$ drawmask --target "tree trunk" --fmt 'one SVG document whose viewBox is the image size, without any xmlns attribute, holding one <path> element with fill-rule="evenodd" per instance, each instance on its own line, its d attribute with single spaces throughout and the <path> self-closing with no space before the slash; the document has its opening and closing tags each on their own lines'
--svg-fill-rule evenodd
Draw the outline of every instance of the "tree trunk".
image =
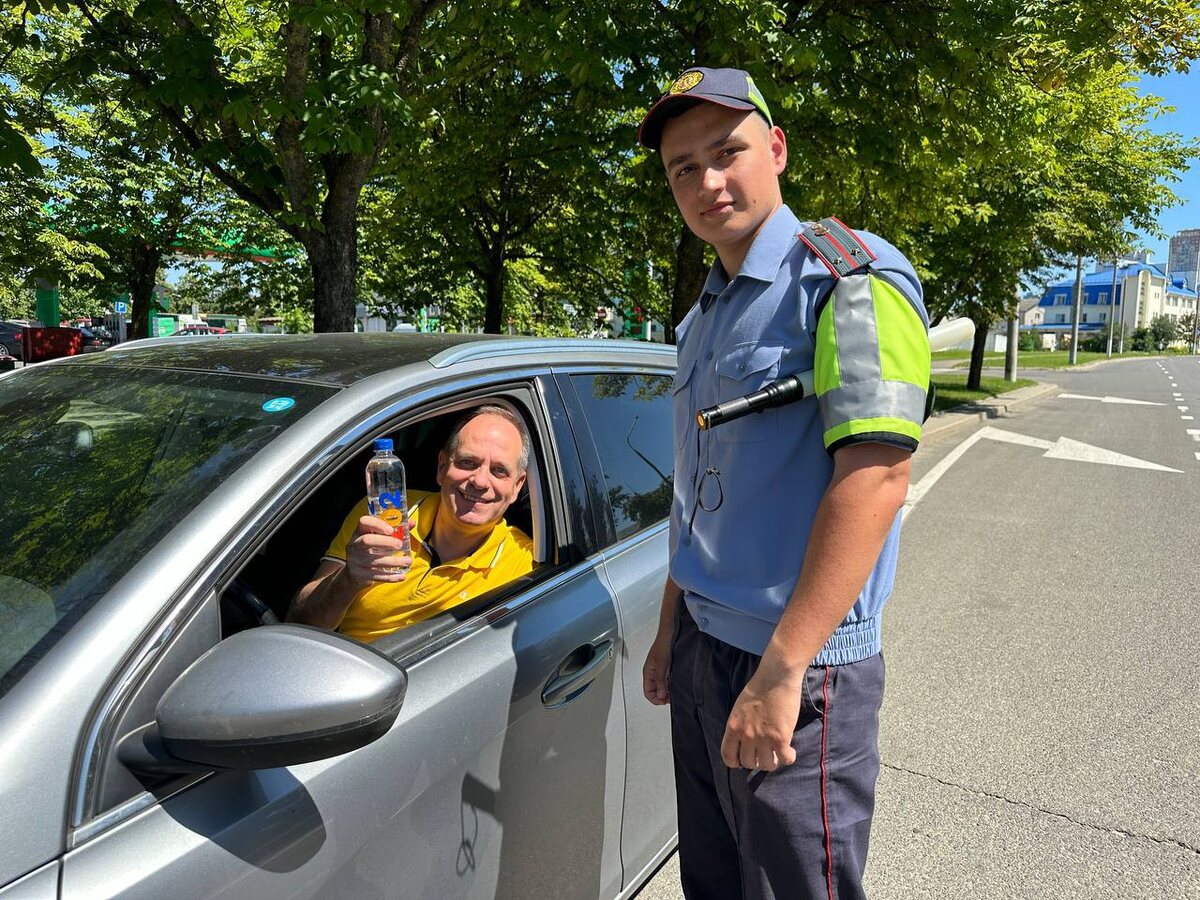
<svg viewBox="0 0 1200 900">
<path fill-rule="evenodd" d="M 502 239 L 490 256 L 485 281 L 485 309 L 484 332 L 488 334 L 502 334 L 507 332 L 507 323 L 504 318 L 505 259 L 504 244 Z"/>
<path fill-rule="evenodd" d="M 128 287 L 131 305 L 131 313 L 127 328 L 129 340 L 151 337 L 150 322 L 157 273 L 162 257 L 162 250 L 142 244 L 135 244 L 131 252 L 131 275 Z"/>
<path fill-rule="evenodd" d="M 975 324 L 975 331 L 966 388 L 973 390 L 980 390 L 984 354 L 986 349 L 987 338 L 991 323 L 990 321 L 985 321 L 983 316 L 976 315 L 971 317 Z"/>
<path fill-rule="evenodd" d="M 704 263 L 705 243 L 694 235 L 685 225 L 682 230 L 677 249 L 674 284 L 672 291 L 670 341 L 674 343 L 674 330 L 698 299 L 706 278 L 708 270 Z"/>
<path fill-rule="evenodd" d="M 357 206 L 341 216 L 327 218 L 325 232 L 310 232 L 304 243 L 309 259 L 313 282 L 314 332 L 354 332 L 356 303 L 357 249 Z"/>
</svg>

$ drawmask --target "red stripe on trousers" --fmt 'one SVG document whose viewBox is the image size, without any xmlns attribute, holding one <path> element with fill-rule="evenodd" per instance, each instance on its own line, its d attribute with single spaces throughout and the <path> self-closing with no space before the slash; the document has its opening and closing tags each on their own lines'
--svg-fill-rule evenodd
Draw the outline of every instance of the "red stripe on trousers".
<svg viewBox="0 0 1200 900">
<path fill-rule="evenodd" d="M 829 900 L 834 900 L 832 861 L 831 834 L 828 815 L 827 780 L 827 743 L 828 721 L 830 709 L 828 697 L 829 666 L 825 666 L 823 689 L 823 704 L 821 750 L 820 766 L 821 770 L 821 790 L 822 812 L 826 845 L 827 865 L 827 891 Z"/>
</svg>

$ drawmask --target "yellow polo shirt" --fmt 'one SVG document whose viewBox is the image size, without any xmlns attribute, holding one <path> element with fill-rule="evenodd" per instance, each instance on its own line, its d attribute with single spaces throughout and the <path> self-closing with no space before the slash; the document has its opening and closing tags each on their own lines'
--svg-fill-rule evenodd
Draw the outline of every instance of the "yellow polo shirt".
<svg viewBox="0 0 1200 900">
<path fill-rule="evenodd" d="M 434 566 L 425 540 L 433 527 L 440 502 L 440 494 L 411 491 L 409 495 L 410 505 L 409 516 L 414 522 L 411 538 L 412 566 L 404 581 L 372 584 L 356 594 L 337 630 L 357 640 L 368 642 L 436 615 L 532 571 L 534 565 L 532 540 L 518 529 L 499 521 L 485 542 L 472 554 Z M 347 544 L 353 539 L 359 518 L 368 514 L 365 497 L 348 515 L 325 555 L 329 558 L 345 562 Z"/>
</svg>

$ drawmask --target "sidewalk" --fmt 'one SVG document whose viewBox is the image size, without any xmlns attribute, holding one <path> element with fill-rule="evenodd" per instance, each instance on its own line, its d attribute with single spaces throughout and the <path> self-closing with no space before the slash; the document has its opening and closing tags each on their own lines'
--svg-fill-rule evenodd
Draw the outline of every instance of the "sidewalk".
<svg viewBox="0 0 1200 900">
<path fill-rule="evenodd" d="M 1039 383 L 933 414 L 923 427 L 921 441 L 925 443 L 952 435 L 988 419 L 1009 413 L 1025 404 L 1056 395 L 1062 390 L 1058 385 L 1050 383 Z"/>
</svg>

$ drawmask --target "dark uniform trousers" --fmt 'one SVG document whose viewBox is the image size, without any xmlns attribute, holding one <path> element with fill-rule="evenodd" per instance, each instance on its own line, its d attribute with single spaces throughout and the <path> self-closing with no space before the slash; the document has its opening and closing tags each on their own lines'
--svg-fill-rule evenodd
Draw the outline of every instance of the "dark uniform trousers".
<svg viewBox="0 0 1200 900">
<path fill-rule="evenodd" d="M 679 853 L 683 891 L 688 900 L 848 900 L 865 897 L 862 887 L 878 772 L 878 715 L 885 686 L 882 654 L 849 665 L 808 667 L 801 713 L 791 744 L 797 752 L 797 763 L 771 773 L 726 767 L 719 753 L 729 713 L 761 659 L 699 631 L 682 601 L 673 646 L 669 683 L 679 826 Z"/>
</svg>

